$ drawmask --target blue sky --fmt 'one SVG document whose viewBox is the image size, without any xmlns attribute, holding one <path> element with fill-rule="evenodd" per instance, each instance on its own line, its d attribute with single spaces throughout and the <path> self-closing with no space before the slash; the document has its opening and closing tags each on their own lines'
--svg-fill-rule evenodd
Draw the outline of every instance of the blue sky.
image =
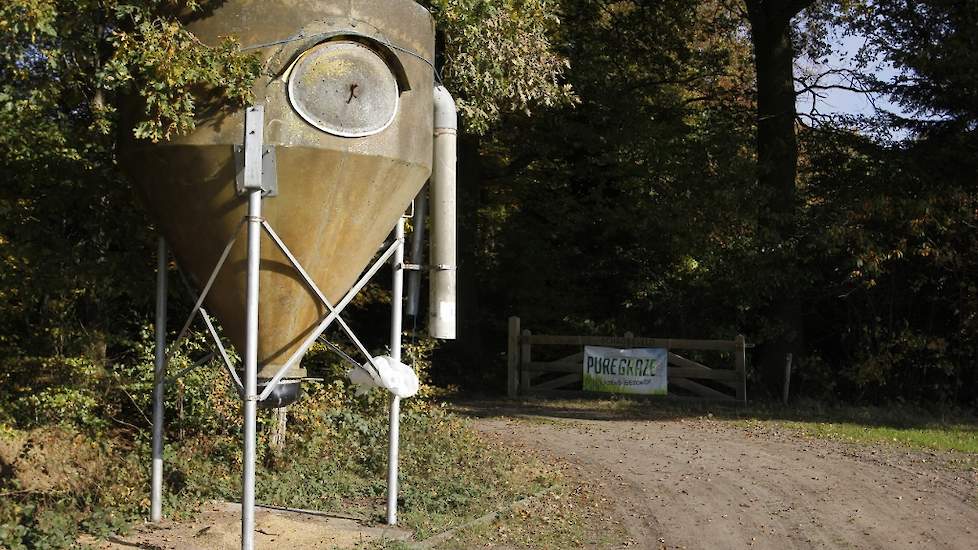
<svg viewBox="0 0 978 550">
<path fill-rule="evenodd" d="M 816 108 L 819 112 L 827 114 L 858 114 L 871 115 L 875 113 L 873 106 L 865 94 L 845 90 L 833 89 L 818 92 L 826 97 L 816 99 Z M 856 69 L 852 59 L 862 44 L 864 39 L 859 36 L 843 36 L 837 31 L 832 34 L 832 39 L 841 46 L 828 58 L 827 63 L 819 63 L 809 59 L 800 59 L 798 63 L 798 71 L 810 71 L 818 73 L 830 69 Z M 876 96 L 876 103 L 880 108 L 898 113 L 902 112 L 899 106 L 893 103 L 886 97 Z M 799 112 L 806 113 L 810 111 L 812 104 L 812 97 L 808 94 L 799 95 L 798 107 Z M 886 80 L 896 75 L 898 71 L 883 63 L 876 76 Z M 823 85 L 845 83 L 841 77 L 829 76 L 822 80 Z"/>
</svg>

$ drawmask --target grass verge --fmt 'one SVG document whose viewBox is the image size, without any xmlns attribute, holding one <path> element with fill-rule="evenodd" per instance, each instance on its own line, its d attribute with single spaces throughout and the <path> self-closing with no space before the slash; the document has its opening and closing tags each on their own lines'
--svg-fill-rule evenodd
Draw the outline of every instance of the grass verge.
<svg viewBox="0 0 978 550">
<path fill-rule="evenodd" d="M 880 407 L 831 405 L 808 401 L 786 406 L 760 403 L 743 406 L 718 403 L 623 397 L 603 399 L 545 400 L 527 400 L 519 402 L 500 402 L 500 410 L 508 409 L 522 418 L 538 417 L 542 423 L 557 418 L 603 418 L 665 420 L 707 417 L 749 427 L 774 427 L 796 431 L 809 436 L 861 444 L 876 444 L 932 451 L 950 451 L 978 455 L 978 418 L 972 413 L 959 410 L 950 411 L 932 410 L 909 406 Z"/>
<path fill-rule="evenodd" d="M 469 423 L 424 399 L 406 407 L 402 419 L 400 526 L 414 531 L 417 541 L 459 526 L 556 485 L 557 491 L 518 509 L 509 510 L 490 525 L 461 531 L 448 548 L 469 547 L 479 541 L 509 541 L 519 548 L 572 548 L 588 536 L 584 497 L 559 469 L 471 430 Z M 120 431 L 91 434 L 67 425 L 28 430 L 0 429 L 0 464 L 11 476 L 0 485 L 0 548 L 15 550 L 77 547 L 78 535 L 85 533 L 98 537 L 127 532 L 127 527 L 144 519 L 148 513 L 148 437 Z M 302 407 L 295 407 L 289 443 L 283 452 L 271 453 L 266 446 L 267 429 L 259 435 L 260 461 L 257 490 L 258 502 L 280 506 L 353 514 L 369 522 L 382 523 L 386 490 L 387 434 L 386 397 L 378 391 L 367 397 L 354 397 L 339 387 L 313 388 Z M 175 520 L 192 516 L 207 500 L 238 500 L 241 457 L 237 433 L 180 436 L 175 430 L 166 449 L 164 514 Z"/>
<path fill-rule="evenodd" d="M 451 539 L 437 546 L 441 550 L 453 550 L 459 548 L 483 548 L 501 547 L 531 550 L 561 550 L 571 548 L 619 548 L 628 537 L 624 527 L 596 511 L 593 503 L 598 501 L 596 489 L 586 484 L 578 484 L 574 486 L 562 486 L 522 505 L 504 511 L 493 521 L 461 530 Z"/>
<path fill-rule="evenodd" d="M 954 451 L 978 455 L 978 427 L 965 424 L 935 425 L 927 427 L 908 427 L 870 426 L 849 422 L 834 422 L 766 421 L 809 436 L 860 444 L 895 445 L 921 450 Z"/>
</svg>

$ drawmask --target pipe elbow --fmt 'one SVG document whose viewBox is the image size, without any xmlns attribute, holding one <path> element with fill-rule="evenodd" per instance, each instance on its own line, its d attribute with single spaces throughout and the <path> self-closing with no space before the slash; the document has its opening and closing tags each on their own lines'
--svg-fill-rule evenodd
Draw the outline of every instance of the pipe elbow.
<svg viewBox="0 0 978 550">
<path fill-rule="evenodd" d="M 437 134 L 438 130 L 452 130 L 457 131 L 458 127 L 458 118 L 456 102 L 450 92 L 442 84 L 436 84 L 434 88 L 434 128 Z"/>
</svg>

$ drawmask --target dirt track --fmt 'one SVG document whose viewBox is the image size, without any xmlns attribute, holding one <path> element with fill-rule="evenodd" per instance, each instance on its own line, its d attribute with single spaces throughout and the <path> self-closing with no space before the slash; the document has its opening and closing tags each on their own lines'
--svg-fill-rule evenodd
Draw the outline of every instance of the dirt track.
<svg viewBox="0 0 978 550">
<path fill-rule="evenodd" d="M 952 466 L 944 455 L 842 444 L 768 430 L 746 428 L 714 419 L 632 420 L 535 417 L 509 418 L 498 416 L 477 419 L 476 426 L 509 442 L 569 463 L 571 470 L 599 483 L 611 504 L 639 548 L 672 548 L 705 549 L 749 548 L 772 549 L 847 548 L 868 549 L 921 548 L 978 549 L 978 481 L 973 473 Z"/>
</svg>

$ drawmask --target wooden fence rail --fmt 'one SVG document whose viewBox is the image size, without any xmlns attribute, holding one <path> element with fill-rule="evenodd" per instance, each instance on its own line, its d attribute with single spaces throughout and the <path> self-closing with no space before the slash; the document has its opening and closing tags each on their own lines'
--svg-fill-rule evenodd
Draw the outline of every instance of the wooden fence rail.
<svg viewBox="0 0 978 550">
<path fill-rule="evenodd" d="M 536 335 L 525 329 L 521 330 L 521 323 L 519 317 L 509 317 L 507 394 L 511 397 L 542 393 L 580 394 L 583 377 L 583 347 L 588 345 L 624 348 L 665 348 L 668 352 L 668 383 L 671 390 L 677 388 L 698 398 L 746 402 L 746 343 L 743 334 L 732 340 L 701 340 L 634 337 L 630 333 L 623 337 L 560 335 Z M 732 355 L 733 363 L 729 368 L 713 368 L 678 354 L 673 350 L 718 352 Z M 533 346 L 557 346 L 581 348 L 576 353 L 551 361 L 533 360 Z"/>
</svg>

